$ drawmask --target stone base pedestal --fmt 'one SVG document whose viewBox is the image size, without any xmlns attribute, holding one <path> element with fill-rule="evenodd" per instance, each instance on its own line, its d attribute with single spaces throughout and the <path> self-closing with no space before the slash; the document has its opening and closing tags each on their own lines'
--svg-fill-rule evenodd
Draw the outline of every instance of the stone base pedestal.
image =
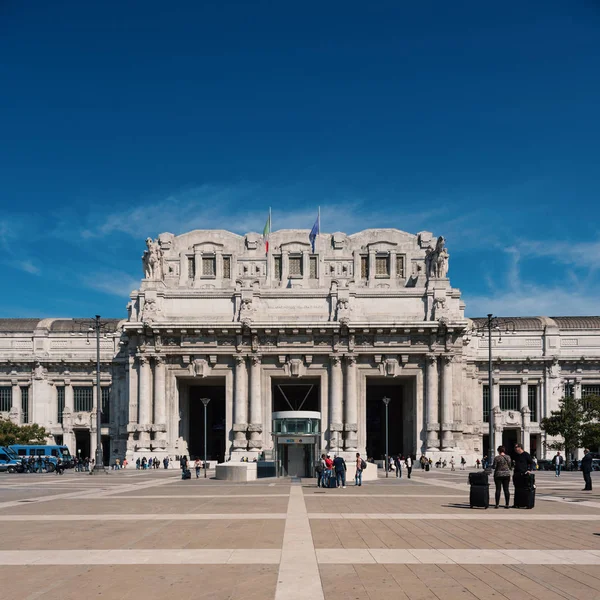
<svg viewBox="0 0 600 600">
<path fill-rule="evenodd" d="M 216 479 L 237 482 L 245 482 L 257 480 L 257 463 L 251 462 L 231 462 L 222 463 L 216 464 Z"/>
</svg>

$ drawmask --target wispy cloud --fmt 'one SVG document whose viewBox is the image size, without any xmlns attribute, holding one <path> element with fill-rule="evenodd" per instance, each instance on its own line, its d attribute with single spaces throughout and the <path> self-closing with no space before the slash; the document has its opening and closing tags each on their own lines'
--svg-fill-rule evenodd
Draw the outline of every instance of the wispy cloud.
<svg viewBox="0 0 600 600">
<path fill-rule="evenodd" d="M 7 264 L 13 267 L 23 271 L 30 274 L 37 275 L 41 274 L 41 270 L 32 260 L 26 259 L 28 260 L 18 260 L 8 261 Z"/>
<path fill-rule="evenodd" d="M 600 267 L 600 241 L 581 242 L 567 241 L 556 241 L 552 240 L 544 241 L 519 241 L 515 247 L 516 247 L 522 255 L 531 258 L 549 258 L 555 262 L 560 264 L 569 265 L 596 270 Z"/>
<path fill-rule="evenodd" d="M 130 274 L 120 271 L 102 271 L 81 277 L 81 284 L 90 289 L 107 294 L 128 298 L 131 291 L 139 287 L 139 279 L 133 278 Z"/>
</svg>

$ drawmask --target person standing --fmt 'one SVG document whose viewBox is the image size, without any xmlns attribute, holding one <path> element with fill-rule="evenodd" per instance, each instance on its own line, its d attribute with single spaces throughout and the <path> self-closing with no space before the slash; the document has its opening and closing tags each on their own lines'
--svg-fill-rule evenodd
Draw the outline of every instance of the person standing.
<svg viewBox="0 0 600 600">
<path fill-rule="evenodd" d="M 399 455 L 397 455 L 395 459 L 396 476 L 397 478 L 401 478 L 402 476 L 402 472 L 401 459 Z"/>
<path fill-rule="evenodd" d="M 196 458 L 194 465 L 195 470 L 196 478 L 199 478 L 200 476 L 201 463 L 199 458 Z"/>
<path fill-rule="evenodd" d="M 323 487 L 325 467 L 325 454 L 322 454 L 320 459 L 317 463 L 315 469 L 317 476 L 317 488 Z"/>
<path fill-rule="evenodd" d="M 325 469 L 324 473 L 325 479 L 325 483 L 324 487 L 328 487 L 332 486 L 332 481 L 334 473 L 333 472 L 333 461 L 328 453 L 324 459 L 325 463 Z"/>
<path fill-rule="evenodd" d="M 527 476 L 536 469 L 532 457 L 526 452 L 521 444 L 515 444 L 515 452 L 516 456 L 514 464 L 514 469 L 513 482 L 515 489 L 515 497 L 517 494 L 516 489 L 521 487 L 521 489 L 526 487 Z"/>
<path fill-rule="evenodd" d="M 364 460 L 360 457 L 360 453 L 356 453 L 356 465 L 355 482 L 355 486 L 361 486 L 362 484 L 362 476 L 363 466 Z"/>
<path fill-rule="evenodd" d="M 344 490 L 346 487 L 346 471 L 347 469 L 345 461 L 340 455 L 336 455 L 334 459 L 333 464 L 335 469 L 336 483 L 336 487 L 342 487 Z"/>
<path fill-rule="evenodd" d="M 500 498 L 502 489 L 504 491 L 505 505 L 506 509 L 510 508 L 510 492 L 509 487 L 512 462 L 511 458 L 505 454 L 505 446 L 500 446 L 496 449 L 498 453 L 493 462 L 494 480 L 496 488 L 495 495 L 495 509 L 499 508 Z"/>
<path fill-rule="evenodd" d="M 412 456 L 409 454 L 406 459 L 405 461 L 405 465 L 407 470 L 407 476 L 409 480 L 411 477 L 413 462 Z"/>
<path fill-rule="evenodd" d="M 582 491 L 592 491 L 592 481 L 591 476 L 593 460 L 593 456 L 587 447 L 584 451 L 584 456 L 581 461 L 581 468 L 585 482 L 585 486 Z"/>
<path fill-rule="evenodd" d="M 564 460 L 560 453 L 560 451 L 559 450 L 553 459 L 553 463 L 555 467 L 555 477 L 560 477 L 562 466 L 564 462 Z"/>
</svg>

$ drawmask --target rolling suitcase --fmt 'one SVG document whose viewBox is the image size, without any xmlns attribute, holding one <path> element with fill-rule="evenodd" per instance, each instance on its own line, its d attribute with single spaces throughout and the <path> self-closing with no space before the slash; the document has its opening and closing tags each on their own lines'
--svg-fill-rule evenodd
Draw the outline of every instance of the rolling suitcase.
<svg viewBox="0 0 600 600">
<path fill-rule="evenodd" d="M 328 487 L 331 488 L 336 488 L 337 486 L 337 480 L 335 472 L 332 471 L 330 477 L 329 475 Z"/>
<path fill-rule="evenodd" d="M 470 489 L 470 500 L 469 500 L 471 508 L 478 507 L 487 509 L 489 506 L 489 485 L 472 485 Z"/>
<path fill-rule="evenodd" d="M 191 471 L 188 469 L 186 469 L 182 471 L 182 480 L 192 479 L 191 478 Z"/>
<path fill-rule="evenodd" d="M 535 505 L 535 476 L 531 473 L 530 475 L 521 475 L 521 484 L 519 487 L 515 487 L 514 500 L 514 504 L 515 508 L 521 508 L 532 509 Z"/>
<path fill-rule="evenodd" d="M 469 473 L 469 484 L 472 486 L 485 485 L 489 485 L 488 475 L 486 472 L 482 471 L 475 472 Z"/>
</svg>

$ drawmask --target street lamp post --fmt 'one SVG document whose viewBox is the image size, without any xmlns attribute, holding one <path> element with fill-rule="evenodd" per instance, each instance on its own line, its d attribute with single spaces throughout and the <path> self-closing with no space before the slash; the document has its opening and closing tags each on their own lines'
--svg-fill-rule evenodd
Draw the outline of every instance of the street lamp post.
<svg viewBox="0 0 600 600">
<path fill-rule="evenodd" d="M 101 424 L 102 416 L 102 399 L 101 376 L 100 372 L 101 368 L 100 357 L 100 333 L 102 326 L 100 319 L 100 315 L 96 315 L 92 326 L 95 331 L 96 343 L 96 428 L 96 433 L 97 437 L 96 441 L 95 464 L 92 473 L 98 474 L 105 472 L 103 460 Z"/>
<path fill-rule="evenodd" d="M 515 333 L 515 323 L 496 317 L 489 313 L 484 323 L 475 328 L 475 333 L 479 334 L 483 337 L 487 332 L 488 340 L 488 390 L 489 410 L 488 425 L 489 423 L 488 436 L 489 440 L 488 445 L 488 467 L 493 461 L 495 449 L 494 446 L 494 438 L 495 420 L 493 396 L 493 368 L 492 345 L 492 335 L 494 331 L 498 332 L 498 337 L 500 343 L 503 331 L 506 334 Z"/>
<path fill-rule="evenodd" d="M 210 398 L 201 398 L 201 402 L 203 403 L 204 407 L 204 478 L 207 478 L 207 406 L 210 401 Z"/>
<path fill-rule="evenodd" d="M 390 398 L 384 397 L 382 400 L 385 405 L 386 417 L 386 440 L 385 463 L 385 467 L 386 479 L 389 475 L 389 408 Z"/>
</svg>

